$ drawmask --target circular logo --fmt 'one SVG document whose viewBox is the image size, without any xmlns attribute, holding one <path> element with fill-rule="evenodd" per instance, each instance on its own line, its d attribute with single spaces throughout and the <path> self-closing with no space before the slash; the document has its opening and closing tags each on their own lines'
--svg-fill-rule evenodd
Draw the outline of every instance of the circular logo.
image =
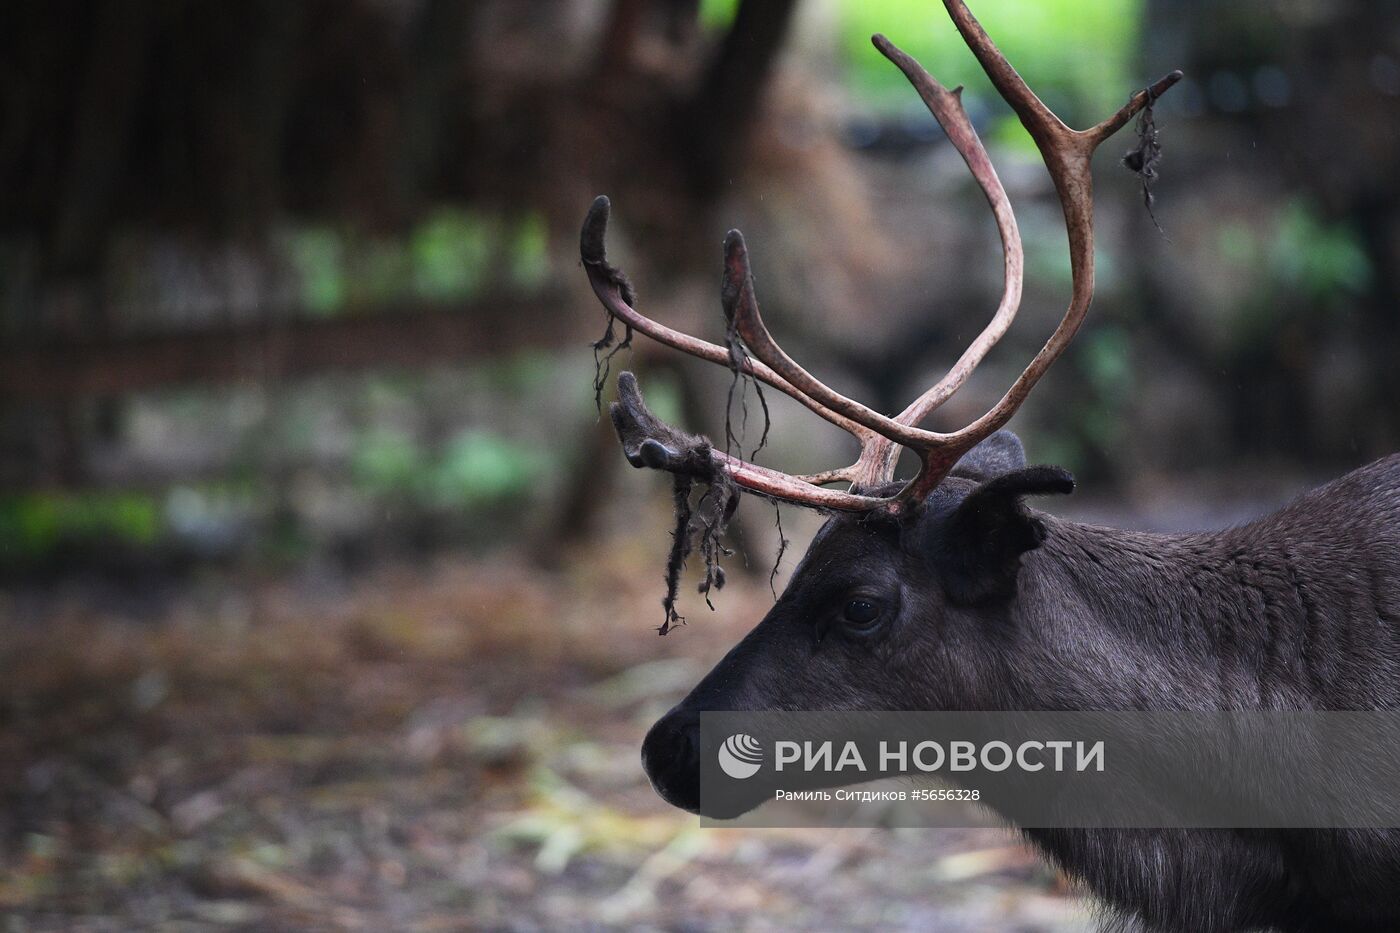
<svg viewBox="0 0 1400 933">
<path fill-rule="evenodd" d="M 754 775 L 760 768 L 763 757 L 762 745 L 750 735 L 740 733 L 732 735 L 724 742 L 718 752 L 719 763 L 725 774 L 734 779 L 745 779 Z"/>
</svg>

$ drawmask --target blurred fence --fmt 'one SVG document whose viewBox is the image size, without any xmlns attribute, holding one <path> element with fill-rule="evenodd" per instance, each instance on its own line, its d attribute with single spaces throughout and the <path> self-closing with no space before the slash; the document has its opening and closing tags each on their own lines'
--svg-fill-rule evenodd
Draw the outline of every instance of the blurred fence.
<svg viewBox="0 0 1400 933">
<path fill-rule="evenodd" d="M 0 565 L 31 570 L 115 552 L 304 554 L 377 540 L 494 544 L 524 540 L 550 509 L 578 513 L 577 464 L 611 456 L 590 423 L 586 345 L 598 319 L 573 258 L 575 224 L 594 193 L 614 195 L 620 246 L 650 312 L 690 328 L 713 327 L 718 234 L 737 221 L 749 229 L 768 317 L 810 365 L 882 408 L 897 407 L 953 358 L 990 309 L 999 284 L 989 221 L 957 162 L 904 82 L 866 43 L 870 30 L 887 31 L 948 82 L 968 84 L 967 102 L 1017 203 L 1031 267 L 1026 310 L 1006 346 L 948 409 L 950 419 L 977 413 L 1042 340 L 1066 290 L 1062 232 L 1043 172 L 934 3 L 418 0 L 176 7 L 145 1 L 13 5 L 0 14 L 0 55 L 7 67 L 0 178 Z M 1152 75 L 1180 65 L 1189 76 L 1158 108 L 1166 152 L 1153 225 L 1128 174 L 1100 165 L 1100 290 L 1089 326 L 1018 423 L 1035 455 L 1128 491 L 1165 473 L 1222 467 L 1323 471 L 1393 450 L 1400 438 L 1396 268 L 1400 268 L 1400 143 L 1390 129 L 1400 93 L 1397 9 L 1366 3 L 1081 3 L 995 5 L 983 14 L 1018 66 L 1059 110 L 1087 123 Z M 686 368 L 669 380 L 679 410 L 713 422 L 720 394 Z M 823 462 L 827 435 L 781 437 L 774 456 Z"/>
</svg>

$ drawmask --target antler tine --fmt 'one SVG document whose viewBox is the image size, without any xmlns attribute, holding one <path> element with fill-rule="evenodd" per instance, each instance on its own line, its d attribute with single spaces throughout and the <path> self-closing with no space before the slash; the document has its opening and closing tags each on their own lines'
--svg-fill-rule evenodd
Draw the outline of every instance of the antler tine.
<svg viewBox="0 0 1400 933">
<path fill-rule="evenodd" d="M 971 171 L 991 207 L 1001 241 L 1004 261 L 1003 293 L 994 316 L 946 375 L 895 418 L 898 423 L 915 427 L 959 389 L 996 343 L 1003 337 L 1014 320 L 1021 301 L 1024 275 L 1024 256 L 1022 243 L 1012 207 L 987 153 L 962 104 L 961 86 L 949 91 L 912 58 L 883 36 L 872 36 L 873 45 L 904 73 Z M 865 446 L 855 471 L 863 485 L 873 485 L 891 479 L 899 450 L 892 444 L 881 440 Z"/>
<path fill-rule="evenodd" d="M 1009 200 L 961 103 L 961 87 L 949 91 L 882 35 L 873 37 L 874 45 L 904 72 L 964 159 L 991 206 L 1004 249 L 1003 296 L 991 320 L 944 377 L 893 419 L 831 390 L 795 362 L 772 338 L 759 313 L 746 246 L 737 230 L 726 236 L 723 306 L 730 323 L 751 353 L 732 361 L 729 350 L 663 326 L 635 311 L 630 286 L 621 272 L 607 263 L 604 242 L 610 202 L 603 196 L 595 200 L 582 230 L 581 253 L 593 289 L 611 315 L 659 342 L 712 362 L 731 366 L 778 389 L 860 440 L 861 456 L 851 467 L 805 476 L 792 476 L 749 463 L 714 449 L 708 441 L 665 425 L 647 410 L 631 373 L 619 374 L 619 401 L 609 408 L 630 462 L 712 482 L 724 477 L 757 494 L 825 509 L 860 511 L 882 508 L 896 514 L 918 504 L 938 485 L 962 455 L 1006 423 L 1076 333 L 1088 309 L 1094 290 L 1091 159 L 1097 147 L 1181 78 L 1177 70 L 1135 94 L 1115 114 L 1084 132 L 1071 129 L 1043 104 L 1014 70 L 961 0 L 943 0 L 953 22 L 1003 98 L 1009 103 L 1033 138 L 1051 175 L 1067 224 L 1073 289 L 1068 307 L 1055 331 L 1000 400 L 984 415 L 956 432 L 945 434 L 918 428 L 925 417 L 955 393 L 1014 321 L 1021 299 L 1024 271 L 1023 247 Z M 844 480 L 856 487 L 869 487 L 891 479 L 899 445 L 913 450 L 920 459 L 919 473 L 894 496 L 882 498 L 820 488 L 824 484 Z"/>
<path fill-rule="evenodd" d="M 1065 124 L 1040 101 L 1006 59 L 962 0 L 943 0 L 950 17 L 997 90 L 1017 114 L 1039 148 L 1057 192 L 1066 221 L 1071 263 L 1072 293 L 1069 306 L 1055 331 L 998 403 L 970 425 L 946 437 L 947 446 L 956 456 L 937 458 L 944 464 L 935 469 L 927 457 L 919 474 L 899 495 L 900 500 L 916 502 L 937 486 L 959 456 L 1004 425 L 1013 416 L 1042 375 L 1061 354 L 1079 329 L 1093 296 L 1094 282 L 1092 180 L 1089 164 L 1097 147 L 1145 106 L 1176 83 L 1182 76 L 1178 70 L 1163 77 L 1148 89 L 1134 94 L 1126 105 L 1108 119 L 1085 131 L 1075 131 Z"/>
<path fill-rule="evenodd" d="M 754 290 L 747 249 L 741 233 L 732 229 L 725 239 L 725 310 L 751 354 L 778 374 L 783 380 L 827 409 L 849 419 L 865 430 L 853 431 L 866 448 L 877 434 L 891 442 L 908 446 L 921 447 L 941 442 L 941 435 L 898 422 L 832 390 L 801 367 L 776 343 L 762 320 Z"/>
<path fill-rule="evenodd" d="M 717 450 L 703 438 L 677 430 L 654 416 L 645 405 L 634 374 L 624 371 L 618 375 L 618 400 L 608 407 L 629 463 L 638 468 L 649 467 L 712 482 L 720 475 L 726 475 L 741 487 L 755 494 L 823 509 L 843 511 L 869 511 L 885 504 L 889 500 L 822 488 L 806 480 L 750 463 Z"/>
<path fill-rule="evenodd" d="M 947 375 L 897 417 L 901 423 L 916 425 L 957 391 L 988 352 L 1008 330 L 1019 308 L 1024 280 L 1024 253 L 1018 227 L 1010 202 L 990 159 L 961 102 L 961 86 L 949 91 L 910 57 L 880 34 L 871 41 L 905 74 L 947 134 L 981 188 L 992 210 L 1004 253 L 1003 293 L 993 318 L 954 365 Z"/>
<path fill-rule="evenodd" d="M 593 290 L 608 312 L 633 329 L 665 345 L 699 358 L 725 366 L 731 365 L 727 348 L 691 336 L 661 324 L 641 314 L 630 303 L 633 298 L 630 285 L 622 272 L 606 260 L 606 232 L 610 214 L 610 199 L 600 195 L 593 202 L 583 224 L 580 241 L 581 258 Z M 740 364 L 745 373 L 785 393 L 833 424 L 859 436 L 863 430 L 861 426 L 819 404 L 760 361 L 746 360 Z"/>
</svg>

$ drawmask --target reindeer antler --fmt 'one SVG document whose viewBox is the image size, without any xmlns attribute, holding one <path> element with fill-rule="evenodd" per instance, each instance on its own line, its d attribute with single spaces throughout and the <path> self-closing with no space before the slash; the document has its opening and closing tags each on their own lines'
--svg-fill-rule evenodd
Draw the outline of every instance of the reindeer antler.
<svg viewBox="0 0 1400 933">
<path fill-rule="evenodd" d="M 625 277 L 607 262 L 604 243 L 610 206 L 606 197 L 596 199 L 584 223 L 580 250 L 591 284 L 608 313 L 636 331 L 691 355 L 730 366 L 783 392 L 858 439 L 862 453 L 853 465 L 810 476 L 794 476 L 761 467 L 717 450 L 703 440 L 665 425 L 647 411 L 631 373 L 619 377 L 620 401 L 610 409 L 630 462 L 704 479 L 724 470 L 740 487 L 760 495 L 824 509 L 863 511 L 881 508 L 898 513 L 918 503 L 939 484 L 962 455 L 1005 424 L 1077 332 L 1088 309 L 1094 288 L 1091 158 L 1098 146 L 1182 77 L 1176 70 L 1135 94 L 1117 113 L 1086 131 L 1071 130 L 1039 100 L 1003 56 L 961 0 L 943 0 L 949 15 L 995 86 L 1029 131 L 1050 173 L 1065 216 L 1071 261 L 1072 295 L 1060 325 L 1002 398 L 982 416 L 954 433 L 933 432 L 918 426 L 961 387 L 1013 322 L 1021 300 L 1024 266 L 1022 245 L 1010 202 L 962 105 L 961 87 L 948 90 L 881 34 L 872 43 L 904 73 L 963 158 L 991 206 L 1004 251 L 1004 286 L 1001 300 L 990 322 L 943 378 L 892 419 L 834 391 L 800 366 L 773 340 L 760 315 L 742 234 L 732 230 L 725 240 L 724 309 L 752 357 L 733 361 L 728 350 L 668 328 L 635 311 Z M 823 488 L 827 483 L 848 482 L 853 489 L 872 488 L 891 481 L 900 447 L 916 452 L 920 471 L 893 496 L 877 497 Z"/>
</svg>

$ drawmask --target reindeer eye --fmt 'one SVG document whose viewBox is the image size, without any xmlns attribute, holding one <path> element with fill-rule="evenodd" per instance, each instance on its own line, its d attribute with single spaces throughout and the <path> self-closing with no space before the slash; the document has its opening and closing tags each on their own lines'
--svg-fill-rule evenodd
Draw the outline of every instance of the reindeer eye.
<svg viewBox="0 0 1400 933">
<path fill-rule="evenodd" d="M 871 600 L 860 598 L 853 598 L 846 603 L 843 612 L 843 617 L 846 622 L 857 627 L 868 627 L 880 618 L 880 606 Z"/>
</svg>

